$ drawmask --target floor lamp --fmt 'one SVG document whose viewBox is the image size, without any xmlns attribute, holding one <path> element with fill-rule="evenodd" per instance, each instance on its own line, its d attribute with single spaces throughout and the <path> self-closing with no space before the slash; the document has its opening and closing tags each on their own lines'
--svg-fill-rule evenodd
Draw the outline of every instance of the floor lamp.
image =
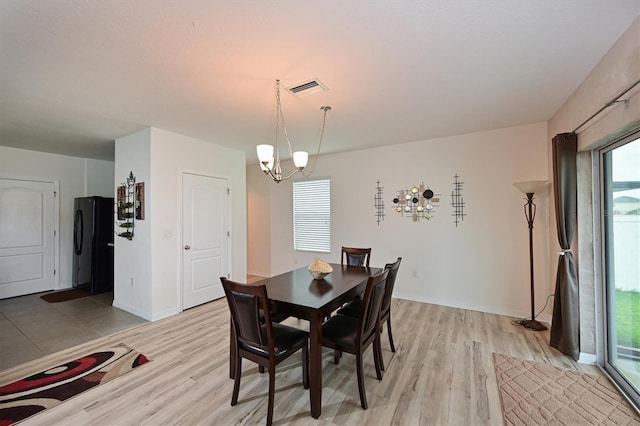
<svg viewBox="0 0 640 426">
<path fill-rule="evenodd" d="M 538 331 L 546 330 L 548 328 L 545 325 L 535 319 L 534 279 L 533 246 L 533 225 L 536 213 L 536 205 L 533 201 L 533 197 L 535 193 L 547 188 L 548 181 L 526 181 L 513 183 L 517 188 L 526 195 L 527 202 L 524 206 L 524 211 L 528 226 L 529 232 L 529 248 L 530 272 L 531 318 L 518 321 L 518 323 L 526 328 Z"/>
</svg>

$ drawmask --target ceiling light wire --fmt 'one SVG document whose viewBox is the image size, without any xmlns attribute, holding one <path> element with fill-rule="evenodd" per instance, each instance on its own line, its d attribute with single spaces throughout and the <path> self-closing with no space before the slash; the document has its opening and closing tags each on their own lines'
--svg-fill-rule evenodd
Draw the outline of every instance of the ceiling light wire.
<svg viewBox="0 0 640 426">
<path fill-rule="evenodd" d="M 327 112 L 331 110 L 331 106 L 322 106 L 323 116 L 321 124 L 320 137 L 317 150 L 312 167 L 306 171 L 302 171 L 305 169 L 307 160 L 304 158 L 304 164 L 296 164 L 296 160 L 288 134 L 286 127 L 285 118 L 282 110 L 280 92 L 280 80 L 276 80 L 275 88 L 276 106 L 275 129 L 275 147 L 268 145 L 260 145 L 257 147 L 259 160 L 263 171 L 273 179 L 277 183 L 289 178 L 296 173 L 302 173 L 304 177 L 309 177 L 314 170 L 321 148 L 325 130 Z M 282 176 L 282 171 L 279 152 L 280 134 L 281 129 L 287 144 L 287 148 L 290 156 L 296 169 L 286 176 Z M 270 158 L 261 158 L 262 156 L 267 157 L 271 154 L 267 154 L 262 150 L 266 148 L 268 153 L 276 154 Z M 308 153 L 302 152 L 306 158 Z"/>
</svg>

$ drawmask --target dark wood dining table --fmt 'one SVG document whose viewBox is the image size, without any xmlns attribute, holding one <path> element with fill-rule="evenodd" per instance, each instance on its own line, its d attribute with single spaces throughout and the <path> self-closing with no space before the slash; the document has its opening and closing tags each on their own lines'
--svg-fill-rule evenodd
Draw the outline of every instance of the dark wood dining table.
<svg viewBox="0 0 640 426">
<path fill-rule="evenodd" d="M 317 418 L 321 415 L 322 391 L 322 325 L 324 318 L 328 317 L 334 311 L 363 292 L 368 278 L 381 272 L 382 268 L 350 266 L 338 264 L 331 264 L 333 271 L 322 280 L 313 280 L 306 266 L 298 269 L 252 283 L 254 285 L 266 284 L 268 296 L 272 304 L 272 311 L 292 316 L 309 321 L 310 344 L 309 357 L 309 382 L 311 413 L 312 417 Z M 230 374 L 233 378 L 235 374 L 232 361 L 230 368 Z"/>
</svg>

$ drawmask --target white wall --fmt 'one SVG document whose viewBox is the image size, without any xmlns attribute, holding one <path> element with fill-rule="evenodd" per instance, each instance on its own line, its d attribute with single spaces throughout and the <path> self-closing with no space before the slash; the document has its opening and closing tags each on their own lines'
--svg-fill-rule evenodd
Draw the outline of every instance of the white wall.
<svg viewBox="0 0 640 426">
<path fill-rule="evenodd" d="M 147 128 L 136 133 L 126 136 L 115 141 L 115 186 L 124 185 L 131 171 L 136 178 L 136 182 L 145 182 L 145 220 L 136 220 L 134 224 L 134 236 L 132 240 L 116 236 L 114 240 L 115 244 L 114 267 L 114 297 L 113 306 L 120 308 L 143 318 L 150 320 L 153 312 L 152 299 L 153 290 L 151 263 L 151 221 L 154 213 L 150 207 L 151 194 L 149 190 L 151 171 L 150 161 L 151 143 L 151 129 Z M 116 225 L 116 232 L 122 232 L 122 229 L 118 230 Z M 111 191 L 116 191 L 115 187 Z"/>
<path fill-rule="evenodd" d="M 258 176 L 254 173 L 257 166 L 251 166 L 248 168 L 247 179 L 251 181 L 248 186 L 250 189 L 247 194 L 248 252 L 248 270 L 253 274 L 261 276 L 267 276 L 271 275 L 271 251 L 270 247 L 271 241 L 271 228 L 267 224 L 271 224 L 271 190 L 273 186 L 273 182 L 265 177 L 261 171 Z"/>
<path fill-rule="evenodd" d="M 73 218 L 74 198 L 92 195 L 113 196 L 113 177 L 114 163 L 112 162 L 80 158 L 0 146 L 0 177 L 59 182 L 59 225 L 58 229 L 59 241 L 59 289 L 72 287 L 72 262 Z"/>
<path fill-rule="evenodd" d="M 314 177 L 330 177 L 332 205 L 332 252 L 318 257 L 339 264 L 341 245 L 372 247 L 371 265 L 382 266 L 399 256 L 403 258 L 394 296 L 446 305 L 524 317 L 530 315 L 528 232 L 523 212 L 524 196 L 512 185 L 515 181 L 548 179 L 546 122 L 529 125 L 338 154 L 321 156 L 318 160 Z M 256 223 L 252 226 L 270 228 L 270 235 L 256 240 L 262 247 L 271 247 L 271 263 L 266 275 L 274 275 L 293 268 L 308 265 L 317 254 L 296 252 L 292 248 L 292 218 L 291 181 L 270 184 L 270 205 L 266 202 L 264 208 L 269 209 L 270 222 Z M 536 306 L 541 309 L 550 290 L 549 267 L 548 194 L 540 194 L 535 197 L 538 208 L 534 232 L 536 288 Z M 441 198 L 432 220 L 415 222 L 395 212 L 391 201 L 400 189 L 408 189 L 423 182 Z M 450 202 L 456 172 L 464 183 L 462 194 L 465 201 L 467 215 L 457 228 L 454 224 Z M 268 181 L 256 165 L 248 166 L 247 179 L 250 200 L 259 195 L 253 192 L 263 191 L 263 181 Z M 378 179 L 384 188 L 385 220 L 377 225 L 373 199 Z M 259 252 L 252 246 L 250 253 Z M 258 270 L 249 273 L 264 273 Z"/>
<path fill-rule="evenodd" d="M 114 162 L 91 159 L 87 159 L 85 163 L 86 175 L 86 194 L 90 196 L 115 197 L 114 192 Z"/>
<path fill-rule="evenodd" d="M 549 140 L 558 133 L 571 132 L 629 85 L 640 78 L 640 17 L 634 22 L 611 48 L 587 77 L 570 96 L 549 121 Z M 630 100 L 628 104 L 617 103 L 604 111 L 578 131 L 578 150 L 584 151 L 601 146 L 626 130 L 636 127 L 640 121 L 640 86 L 637 86 L 622 98 Z"/>
<path fill-rule="evenodd" d="M 640 86 L 636 86 L 621 99 L 628 99 L 628 103 L 617 103 L 604 111 L 578 131 L 578 219 L 576 237 L 571 249 L 577 259 L 580 296 L 580 337 L 581 353 L 596 354 L 596 328 L 597 320 L 596 295 L 599 290 L 596 281 L 594 254 L 594 237 L 593 196 L 594 191 L 591 157 L 591 150 L 605 146 L 610 142 L 634 129 L 640 128 Z M 593 70 L 549 121 L 548 142 L 558 133 L 571 132 L 608 102 L 640 77 L 640 18 L 635 21 L 612 47 Z M 554 282 L 559 248 L 556 231 L 555 215 L 552 214 L 550 227 L 552 276 L 550 280 Z M 550 204 L 552 213 L 554 208 L 552 196 Z M 550 153 L 548 161 L 552 161 Z"/>
<path fill-rule="evenodd" d="M 182 173 L 187 172 L 221 177 L 229 180 L 231 193 L 231 213 L 230 217 L 231 235 L 231 277 L 238 280 L 246 280 L 247 266 L 247 206 L 245 157 L 244 153 L 192 138 L 155 128 L 149 128 L 116 141 L 116 175 L 124 179 L 131 169 L 139 182 L 145 182 L 145 221 L 135 221 L 135 233 L 132 242 L 118 237 L 116 247 L 116 288 L 114 305 L 149 320 L 156 320 L 182 311 L 181 290 L 181 280 L 182 232 L 181 227 Z M 131 287 L 132 277 L 135 283 Z"/>
<path fill-rule="evenodd" d="M 230 186 L 231 213 L 229 218 L 231 231 L 230 249 L 231 253 L 231 278 L 242 281 L 246 279 L 247 269 L 247 204 L 245 162 L 245 156 L 243 152 L 222 147 L 212 143 L 153 128 L 151 150 L 151 186 L 148 190 L 153 195 L 149 207 L 154 213 L 151 232 L 152 246 L 154 292 L 153 297 L 154 315 L 160 317 L 169 313 L 173 310 L 181 311 L 181 281 L 182 233 L 181 224 L 182 190 L 182 173 L 186 172 L 213 176 L 228 179 Z M 171 237 L 166 237 L 167 231 L 171 232 Z"/>
</svg>

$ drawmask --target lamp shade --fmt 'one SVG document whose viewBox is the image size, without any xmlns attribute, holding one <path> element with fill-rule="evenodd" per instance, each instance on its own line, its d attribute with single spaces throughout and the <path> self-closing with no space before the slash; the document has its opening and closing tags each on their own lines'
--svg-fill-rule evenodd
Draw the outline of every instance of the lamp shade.
<svg viewBox="0 0 640 426">
<path fill-rule="evenodd" d="M 539 180 L 535 181 L 529 181 L 517 182 L 512 184 L 522 192 L 526 194 L 532 194 L 540 191 L 546 188 L 549 182 L 547 181 L 542 181 Z"/>
<path fill-rule="evenodd" d="M 274 147 L 272 145 L 264 144 L 260 144 L 262 145 L 257 145 L 256 149 L 258 158 L 260 162 L 260 163 L 269 162 L 273 162 Z"/>
<path fill-rule="evenodd" d="M 296 167 L 300 169 L 306 167 L 308 160 L 308 153 L 304 151 L 297 151 L 293 153 L 293 160 Z"/>
</svg>

